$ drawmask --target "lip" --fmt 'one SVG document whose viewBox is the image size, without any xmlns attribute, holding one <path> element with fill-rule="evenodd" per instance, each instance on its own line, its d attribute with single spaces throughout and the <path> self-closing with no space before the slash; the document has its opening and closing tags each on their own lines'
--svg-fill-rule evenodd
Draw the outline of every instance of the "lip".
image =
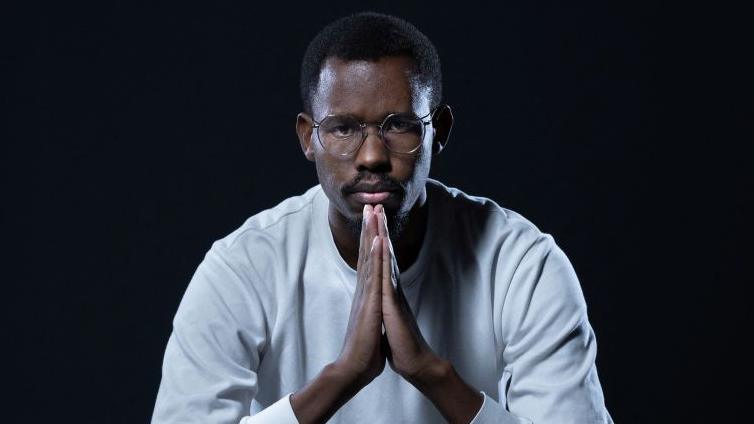
<svg viewBox="0 0 754 424">
<path fill-rule="evenodd" d="M 389 191 L 383 191 L 381 192 L 352 192 L 350 195 L 356 199 L 359 202 L 363 204 L 375 204 L 382 203 L 393 195 L 393 192 Z"/>
</svg>

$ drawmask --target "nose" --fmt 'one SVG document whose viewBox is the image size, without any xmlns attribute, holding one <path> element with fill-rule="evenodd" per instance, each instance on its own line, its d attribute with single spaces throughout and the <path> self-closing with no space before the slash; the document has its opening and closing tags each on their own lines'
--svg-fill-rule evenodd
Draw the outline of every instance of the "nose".
<svg viewBox="0 0 754 424">
<path fill-rule="evenodd" d="M 355 165 L 359 171 L 366 169 L 374 171 L 385 171 L 389 170 L 390 160 L 390 153 L 380 135 L 380 130 L 378 126 L 374 125 L 367 125 L 364 129 L 364 139 L 356 154 L 355 161 Z"/>
</svg>

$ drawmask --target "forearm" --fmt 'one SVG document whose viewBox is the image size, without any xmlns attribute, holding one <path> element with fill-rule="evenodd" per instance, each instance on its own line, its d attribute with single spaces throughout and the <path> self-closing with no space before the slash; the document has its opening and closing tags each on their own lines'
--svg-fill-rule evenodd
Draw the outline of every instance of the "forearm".
<svg viewBox="0 0 754 424">
<path fill-rule="evenodd" d="M 441 358 L 438 358 L 419 375 L 408 380 L 431 401 L 449 423 L 454 424 L 468 424 L 473 419 L 480 409 L 484 398 L 480 391 L 467 384 L 455 370 L 450 362 Z"/>
<path fill-rule="evenodd" d="M 327 364 L 316 377 L 290 397 L 291 406 L 300 424 L 319 423 L 324 423 L 341 407 L 357 393 L 363 386 L 358 380 L 335 364 Z"/>
</svg>

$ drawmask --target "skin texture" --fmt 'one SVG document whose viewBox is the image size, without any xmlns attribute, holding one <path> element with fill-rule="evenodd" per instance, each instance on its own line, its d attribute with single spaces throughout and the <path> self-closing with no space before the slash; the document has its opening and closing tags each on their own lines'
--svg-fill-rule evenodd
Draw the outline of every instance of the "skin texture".
<svg viewBox="0 0 754 424">
<path fill-rule="evenodd" d="M 374 126 L 370 126 L 367 136 L 359 150 L 349 157 L 336 157 L 323 150 L 312 130 L 313 118 L 305 113 L 298 114 L 296 128 L 304 155 L 315 163 L 319 180 L 330 201 L 329 221 L 334 240 L 343 259 L 357 270 L 357 284 L 342 350 L 337 360 L 323 368 L 319 375 L 291 396 L 291 405 L 300 423 L 324 422 L 361 389 L 382 372 L 387 361 L 394 371 L 420 390 L 450 423 L 469 423 L 482 405 L 482 394 L 462 380 L 449 362 L 436 355 L 424 339 L 399 284 L 399 272 L 415 262 L 426 230 L 427 212 L 425 187 L 433 153 L 439 152 L 446 143 L 453 119 L 449 108 L 443 107 L 436 112 L 426 132 L 421 149 L 415 155 L 398 155 L 387 150 Z M 329 114 L 351 114 L 366 122 L 379 122 L 390 113 L 411 112 L 421 117 L 428 113 L 431 93 L 424 87 L 415 84 L 411 72 L 414 63 L 408 57 L 387 57 L 374 61 L 344 61 L 332 58 L 327 60 L 320 74 L 320 81 L 312 103 L 314 118 L 319 121 Z M 361 204 L 349 192 L 355 185 L 381 183 L 395 190 L 388 199 L 377 205 Z M 401 219 L 406 230 L 397 231 Z"/>
<path fill-rule="evenodd" d="M 384 183 L 397 190 L 384 204 L 392 236 L 402 219 L 405 230 L 394 241 L 401 269 L 407 268 L 415 259 L 425 232 L 427 211 L 424 207 L 426 200 L 425 184 L 429 174 L 432 152 L 440 150 L 445 143 L 452 124 L 452 116 L 449 109 L 443 109 L 431 125 L 427 126 L 422 147 L 416 155 L 392 154 L 384 145 L 375 126 L 369 126 L 367 136 L 359 150 L 349 157 L 336 157 L 325 152 L 312 128 L 313 118 L 318 122 L 330 114 L 351 114 L 366 122 L 381 122 L 388 114 L 398 112 L 411 112 L 424 117 L 430 110 L 430 93 L 428 89 L 415 84 L 411 72 L 414 63 L 408 57 L 387 57 L 374 62 L 364 61 L 344 61 L 332 58 L 326 61 L 321 72 L 318 87 L 312 99 L 312 116 L 302 113 L 298 115 L 296 128 L 305 156 L 315 163 L 319 181 L 330 202 L 329 219 L 335 242 L 346 262 L 355 268 L 358 251 L 359 230 L 363 205 L 346 193 L 357 184 Z"/>
</svg>

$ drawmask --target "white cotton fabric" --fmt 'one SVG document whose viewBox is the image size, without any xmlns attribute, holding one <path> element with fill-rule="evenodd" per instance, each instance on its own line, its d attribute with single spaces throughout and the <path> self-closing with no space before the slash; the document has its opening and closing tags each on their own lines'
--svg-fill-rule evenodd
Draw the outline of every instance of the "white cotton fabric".
<svg viewBox="0 0 754 424">
<path fill-rule="evenodd" d="M 569 424 L 610 423 L 595 365 L 596 343 L 579 282 L 569 261 L 550 236 L 519 215 L 485 198 L 471 196 L 430 179 L 427 184 L 429 212 L 426 236 L 416 262 L 401 274 L 401 283 L 425 339 L 436 353 L 450 361 L 466 382 L 484 394 L 484 403 L 472 423 L 546 423 Z M 316 376 L 324 366 L 337 358 L 344 340 L 357 274 L 339 255 L 328 224 L 328 200 L 319 185 L 300 196 L 293 197 L 248 219 L 241 227 L 213 244 L 192 278 L 176 314 L 164 358 L 162 377 L 152 423 L 297 423 L 288 397 Z M 384 372 L 346 403 L 328 422 L 335 423 L 444 423 L 437 409 L 416 389 L 386 366 Z"/>
</svg>

